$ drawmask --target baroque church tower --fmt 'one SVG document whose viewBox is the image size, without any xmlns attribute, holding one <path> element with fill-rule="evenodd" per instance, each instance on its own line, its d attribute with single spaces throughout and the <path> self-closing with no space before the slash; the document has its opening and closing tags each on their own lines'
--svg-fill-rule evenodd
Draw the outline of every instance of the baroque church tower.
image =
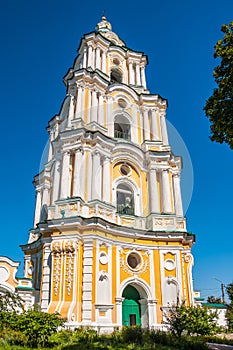
<svg viewBox="0 0 233 350">
<path fill-rule="evenodd" d="M 71 327 L 88 326 L 108 332 L 123 325 L 138 325 L 155 328 L 162 324 L 165 312 L 168 307 L 184 300 L 187 306 L 193 304 L 192 273 L 193 258 L 190 251 L 195 238 L 187 232 L 185 219 L 183 215 L 180 185 L 180 176 L 182 165 L 181 157 L 173 155 L 168 139 L 166 120 L 167 101 L 147 89 L 145 73 L 148 57 L 143 53 L 129 49 L 112 29 L 111 25 L 103 15 L 101 22 L 97 24 L 96 30 L 83 36 L 73 66 L 64 77 L 67 93 L 60 110 L 48 123 L 49 149 L 46 163 L 43 169 L 34 179 L 36 198 L 34 225 L 27 244 L 21 246 L 25 256 L 25 277 L 32 278 L 36 299 L 42 311 L 59 313 L 67 319 L 67 325 Z"/>
</svg>

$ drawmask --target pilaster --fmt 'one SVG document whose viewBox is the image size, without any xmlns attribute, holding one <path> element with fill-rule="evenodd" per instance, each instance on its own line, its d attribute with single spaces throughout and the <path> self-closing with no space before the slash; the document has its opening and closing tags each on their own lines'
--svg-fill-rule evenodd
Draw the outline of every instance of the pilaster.
<svg viewBox="0 0 233 350">
<path fill-rule="evenodd" d="M 91 324 L 92 316 L 92 308 L 93 304 L 92 297 L 92 276 L 93 254 L 93 242 L 92 240 L 86 241 L 84 239 L 83 250 L 83 272 L 82 305 L 82 325 L 89 325 Z"/>
<path fill-rule="evenodd" d="M 180 180 L 180 175 L 177 173 L 173 175 L 173 183 L 174 189 L 175 207 L 175 211 L 177 216 L 181 216 L 182 218 L 183 214 L 182 201 L 181 197 Z"/>
<path fill-rule="evenodd" d="M 69 173 L 70 167 L 70 155 L 69 151 L 65 151 L 63 154 L 62 168 L 61 185 L 61 199 L 65 199 L 70 196 L 70 190 L 71 186 L 70 181 L 70 171 Z"/>
<path fill-rule="evenodd" d="M 45 312 L 47 311 L 50 299 L 50 289 L 51 267 L 49 262 L 50 254 L 51 254 L 50 243 L 45 243 L 43 247 L 42 265 L 43 267 L 42 271 L 41 290 L 41 311 Z"/>
<path fill-rule="evenodd" d="M 162 197 L 163 209 L 163 213 L 171 213 L 172 211 L 171 200 L 170 185 L 169 174 L 169 170 L 163 170 L 162 173 Z"/>
</svg>

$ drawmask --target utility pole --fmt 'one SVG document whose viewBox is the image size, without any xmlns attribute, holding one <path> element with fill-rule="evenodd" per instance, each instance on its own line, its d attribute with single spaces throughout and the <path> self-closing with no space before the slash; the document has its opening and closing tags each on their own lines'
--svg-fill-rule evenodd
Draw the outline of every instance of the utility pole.
<svg viewBox="0 0 233 350">
<path fill-rule="evenodd" d="M 225 304 L 225 295 L 224 290 L 225 286 L 223 282 L 220 280 L 214 277 L 212 278 L 221 283 L 221 289 L 222 299 L 222 303 Z"/>
<path fill-rule="evenodd" d="M 224 288 L 225 286 L 222 282 L 221 285 L 222 297 L 222 301 L 224 305 L 225 303 L 225 299 Z"/>
</svg>

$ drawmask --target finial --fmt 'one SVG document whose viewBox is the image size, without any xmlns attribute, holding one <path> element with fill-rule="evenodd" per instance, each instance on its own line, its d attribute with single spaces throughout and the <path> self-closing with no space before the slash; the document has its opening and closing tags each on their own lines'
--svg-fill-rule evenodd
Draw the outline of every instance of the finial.
<svg viewBox="0 0 233 350">
<path fill-rule="evenodd" d="M 105 11 L 103 11 L 101 19 L 101 22 L 98 23 L 96 27 L 96 30 L 100 32 L 105 32 L 110 31 L 112 30 L 112 26 L 111 26 L 110 22 L 108 22 L 105 15 Z"/>
<path fill-rule="evenodd" d="M 106 20 L 105 11 L 104 9 L 102 12 L 102 17 L 101 18 L 102 20 Z"/>
</svg>

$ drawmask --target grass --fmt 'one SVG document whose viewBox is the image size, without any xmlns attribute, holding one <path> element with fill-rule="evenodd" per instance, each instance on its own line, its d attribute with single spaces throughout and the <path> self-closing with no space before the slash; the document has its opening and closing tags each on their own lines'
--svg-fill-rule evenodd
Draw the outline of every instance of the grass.
<svg viewBox="0 0 233 350">
<path fill-rule="evenodd" d="M 80 328 L 73 332 L 72 331 L 64 330 L 52 335 L 49 340 L 49 343 L 44 350 L 119 350 L 187 350 L 204 350 L 208 349 L 206 341 L 210 342 L 210 338 L 207 339 L 199 337 L 193 337 L 183 336 L 179 337 L 171 334 L 171 333 L 148 331 L 150 330 L 144 330 L 139 327 L 127 327 L 122 330 L 108 335 L 98 335 L 96 331 L 90 329 Z M 15 334 L 15 338 L 0 338 L 0 350 L 28 350 L 33 349 L 25 346 L 13 345 L 19 343 L 19 339 L 17 339 L 17 334 Z"/>
</svg>

